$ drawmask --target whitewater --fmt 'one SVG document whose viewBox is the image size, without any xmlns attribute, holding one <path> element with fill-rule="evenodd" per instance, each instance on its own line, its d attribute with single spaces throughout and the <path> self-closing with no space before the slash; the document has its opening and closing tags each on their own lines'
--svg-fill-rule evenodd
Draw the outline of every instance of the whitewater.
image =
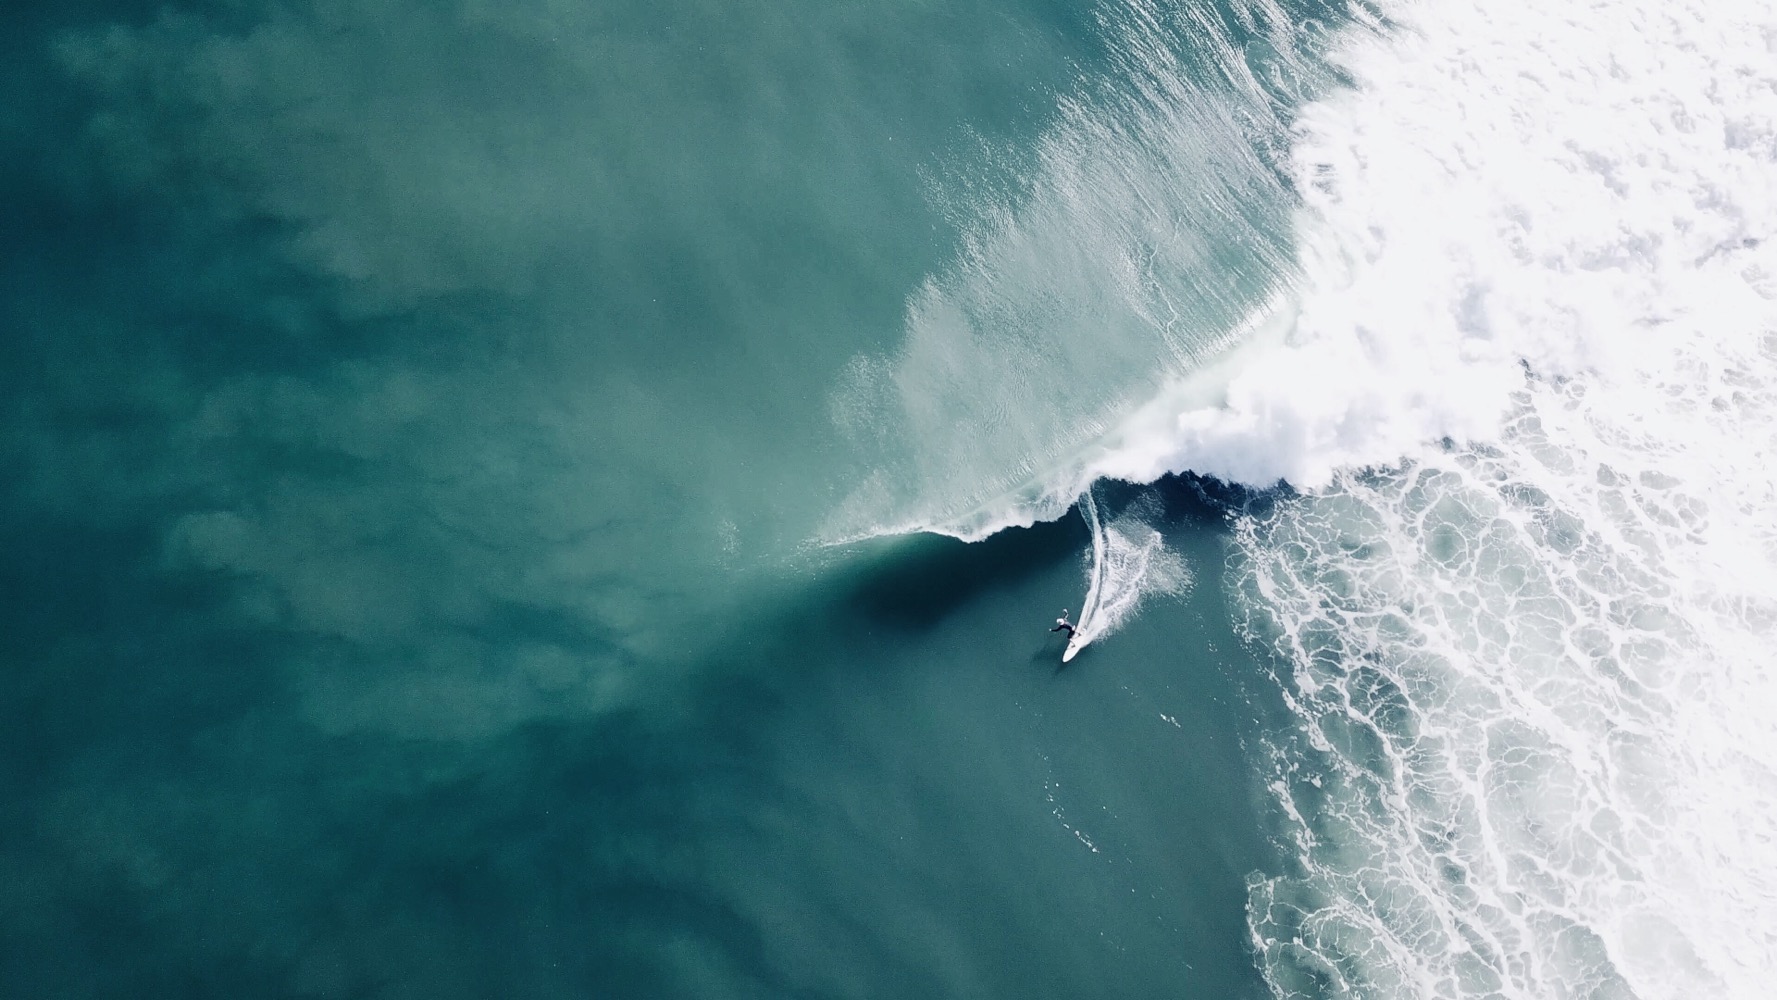
<svg viewBox="0 0 1777 1000">
<path fill-rule="evenodd" d="M 1131 97 L 1089 96 L 1063 110 L 1021 200 L 984 209 L 960 265 L 913 296 L 902 354 L 856 364 L 835 413 L 888 439 L 923 442 L 848 498 L 830 537 L 930 529 L 969 539 L 1060 515 L 1095 481 L 1194 473 L 1252 487 L 1231 516 L 1238 614 L 1295 719 L 1263 748 L 1291 870 L 1249 885 L 1250 944 L 1277 997 L 1760 997 L 1777 971 L 1777 532 L 1777 12 L 1771 4 L 1617 2 L 1540 4 L 1386 3 L 1359 8 L 1335 30 L 1259 2 L 1233 8 L 1244 45 L 1208 19 L 1138 2 L 1111 16 Z M 1181 38 L 1216 55 L 1212 73 L 1193 72 L 1167 53 Z M 1118 599 L 1132 607 L 1145 583 L 1136 572 Z"/>
<path fill-rule="evenodd" d="M 1299 871 L 1251 886 L 1252 943 L 1278 996 L 1609 997 L 1766 996 L 1777 962 L 1777 686 L 1769 649 L 1777 619 L 1774 445 L 1777 441 L 1777 260 L 1768 241 L 1777 227 L 1777 18 L 1770 7 L 1615 3 L 1515 9 L 1401 8 L 1397 28 L 1356 41 L 1345 54 L 1355 87 L 1308 110 L 1295 153 L 1317 245 L 1296 344 L 1234 380 L 1225 409 L 1182 414 L 1172 452 L 1153 460 L 1254 481 L 1278 474 L 1306 488 L 1237 520 L 1237 570 L 1253 642 L 1276 649 L 1276 679 L 1301 727 L 1272 743 L 1273 781 Z"/>
</svg>

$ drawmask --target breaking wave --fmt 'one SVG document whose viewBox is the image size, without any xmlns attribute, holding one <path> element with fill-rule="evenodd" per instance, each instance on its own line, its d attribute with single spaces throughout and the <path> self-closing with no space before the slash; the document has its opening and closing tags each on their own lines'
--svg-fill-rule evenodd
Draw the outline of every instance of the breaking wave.
<svg viewBox="0 0 1777 1000">
<path fill-rule="evenodd" d="M 869 471 L 819 533 L 827 541 L 929 530 L 974 540 L 1008 527 L 1058 517 L 1138 439 L 1146 441 L 1172 409 L 1208 399 L 1205 379 L 1232 350 L 1276 329 L 1297 269 L 1290 236 L 1293 205 L 1283 135 L 1303 95 L 1326 87 L 1330 70 L 1319 55 L 1331 35 L 1317 22 L 1264 3 L 1224 12 L 1204 4 L 1174 8 L 1140 0 L 1105 16 L 1114 64 L 1068 100 L 1009 190 L 985 188 L 963 212 L 963 244 L 954 266 L 926 281 L 909 299 L 904 344 L 892 357 L 858 357 L 833 398 L 833 413 Z"/>
<path fill-rule="evenodd" d="M 1265 488 L 1235 518 L 1236 603 L 1294 718 L 1266 747 L 1291 870 L 1250 886 L 1251 943 L 1278 997 L 1762 997 L 1777 966 L 1777 678 L 1770 665 L 1777 601 L 1777 12 L 1770 5 L 1566 0 L 1532 5 L 1392 3 L 1353 9 L 1333 28 L 1276 4 L 1128 6 L 1113 18 L 1124 98 L 1102 88 L 1064 108 L 1020 197 L 984 207 L 959 264 L 912 296 L 903 352 L 858 362 L 836 401 L 878 471 L 840 507 L 828 538 L 928 529 L 970 539 L 1064 513 L 1099 477 L 1144 482 L 1186 471 Z"/>
</svg>

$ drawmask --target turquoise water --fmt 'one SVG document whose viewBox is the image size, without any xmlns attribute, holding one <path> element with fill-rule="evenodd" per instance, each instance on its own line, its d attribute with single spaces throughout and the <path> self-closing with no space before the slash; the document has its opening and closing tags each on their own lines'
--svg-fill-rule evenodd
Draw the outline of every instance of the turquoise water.
<svg viewBox="0 0 1777 1000">
<path fill-rule="evenodd" d="M 6 694 L 0 718 L 0 995 L 42 997 L 1756 997 L 1770 978 L 1777 910 L 1777 688 L 1766 669 L 1777 553 L 1765 514 L 1777 500 L 1777 223 L 1771 11 L 1621 0 L 1612 8 L 1319 3 L 635 4 L 231 0 L 8 12 L 0 68 L 0 297 Z M 1068 607 L 1090 643 L 1064 667 L 1052 618 Z"/>
<path fill-rule="evenodd" d="M 1077 519 L 975 545 L 917 538 L 822 550 L 817 536 L 863 461 L 831 416 L 848 363 L 901 342 L 908 292 L 957 256 L 968 184 L 1015 185 L 1062 97 L 1109 58 L 1093 11 L 1068 5 L 428 5 L 350 3 L 119 8 L 10 15 L 6 150 L 6 509 L 8 614 L 2 993 L 24 996 L 910 996 L 1257 995 L 1262 989 L 1244 941 L 1245 877 L 1272 863 L 1239 739 L 1252 721 L 1217 580 L 1225 543 L 1218 514 L 1179 491 L 1179 535 L 1202 579 L 1106 649 L 1059 672 L 1048 619 L 1079 598 L 1084 531 Z"/>
</svg>

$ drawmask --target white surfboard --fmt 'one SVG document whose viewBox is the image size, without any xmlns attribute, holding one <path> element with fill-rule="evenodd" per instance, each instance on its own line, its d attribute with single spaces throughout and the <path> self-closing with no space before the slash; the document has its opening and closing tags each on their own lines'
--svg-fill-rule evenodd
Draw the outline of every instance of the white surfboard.
<svg viewBox="0 0 1777 1000">
<path fill-rule="evenodd" d="M 1064 664 L 1072 660 L 1086 643 L 1084 643 L 1077 634 L 1070 639 L 1060 661 Z"/>
<path fill-rule="evenodd" d="M 1082 495 L 1082 510 L 1091 532 L 1093 551 L 1092 566 L 1089 577 L 1089 587 L 1077 626 L 1071 636 L 1062 656 L 1062 663 L 1070 662 L 1080 651 L 1091 642 L 1094 634 L 1091 628 L 1099 603 L 1104 571 L 1104 529 L 1100 521 L 1095 499 L 1090 489 Z"/>
</svg>

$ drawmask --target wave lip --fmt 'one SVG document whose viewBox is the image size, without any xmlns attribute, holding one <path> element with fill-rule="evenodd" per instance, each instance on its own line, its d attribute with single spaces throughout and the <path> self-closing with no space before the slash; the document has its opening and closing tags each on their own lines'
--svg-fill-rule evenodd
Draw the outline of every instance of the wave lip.
<svg viewBox="0 0 1777 1000">
<path fill-rule="evenodd" d="M 1092 484 L 1104 478 L 1147 483 L 1168 473 L 1166 466 L 1177 448 L 1179 415 L 1224 407 L 1232 382 L 1243 372 L 1259 363 L 1279 344 L 1295 318 L 1290 299 L 1280 294 L 1239 327 L 1232 339 L 1239 345 L 1163 386 L 1157 394 L 1116 422 L 1039 471 L 1029 467 L 1001 491 L 962 509 L 910 516 L 899 522 L 871 523 L 863 511 L 874 512 L 890 504 L 880 472 L 869 487 L 854 493 L 829 526 L 867 524 L 848 533 L 823 535 L 826 544 L 839 545 L 874 537 L 927 532 L 975 542 L 1007 529 L 1059 518 L 1088 496 Z"/>
</svg>

